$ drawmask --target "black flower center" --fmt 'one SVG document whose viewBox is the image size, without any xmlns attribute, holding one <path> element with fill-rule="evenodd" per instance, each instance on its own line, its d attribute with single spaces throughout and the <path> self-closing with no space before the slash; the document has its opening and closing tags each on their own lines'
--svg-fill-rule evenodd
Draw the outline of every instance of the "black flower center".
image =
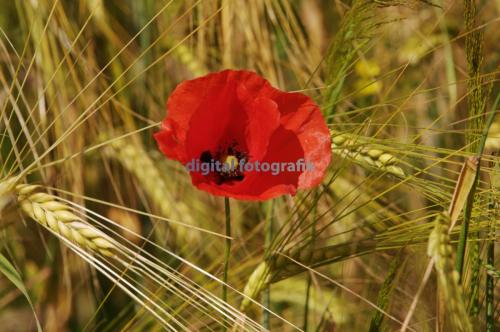
<svg viewBox="0 0 500 332">
<path fill-rule="evenodd" d="M 247 154 L 240 149 L 238 147 L 237 143 L 233 143 L 229 145 L 220 147 L 214 154 L 208 150 L 201 153 L 200 158 L 200 163 L 208 163 L 214 166 L 215 172 L 209 174 L 214 177 L 216 183 L 219 184 L 235 181 L 240 181 L 244 179 L 244 175 L 240 167 L 242 161 L 246 160 Z"/>
</svg>

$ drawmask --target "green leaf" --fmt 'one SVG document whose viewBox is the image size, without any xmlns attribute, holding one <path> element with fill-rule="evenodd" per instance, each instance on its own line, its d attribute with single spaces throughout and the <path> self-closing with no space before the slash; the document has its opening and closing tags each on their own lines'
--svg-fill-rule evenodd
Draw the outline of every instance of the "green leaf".
<svg viewBox="0 0 500 332">
<path fill-rule="evenodd" d="M 12 264 L 8 261 L 6 257 L 0 253 L 0 272 L 8 278 L 23 294 L 27 300 L 33 312 L 37 327 L 38 331 L 41 332 L 42 330 L 41 326 L 35 311 L 34 307 L 26 289 L 20 275 L 19 274 Z"/>
</svg>

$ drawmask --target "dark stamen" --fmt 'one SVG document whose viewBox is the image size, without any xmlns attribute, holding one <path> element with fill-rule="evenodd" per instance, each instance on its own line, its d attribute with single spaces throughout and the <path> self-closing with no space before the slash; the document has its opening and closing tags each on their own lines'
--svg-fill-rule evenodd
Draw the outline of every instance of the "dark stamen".
<svg viewBox="0 0 500 332">
<path fill-rule="evenodd" d="M 238 144 L 235 142 L 225 147 L 221 147 L 214 155 L 208 150 L 201 153 L 200 158 L 201 163 L 210 163 L 217 160 L 224 164 L 228 156 L 233 156 L 237 158 L 238 163 L 247 158 L 247 154 L 244 152 L 240 152 L 238 148 L 237 149 Z M 237 181 L 242 181 L 244 178 L 244 174 L 240 171 L 239 167 L 234 168 L 236 169 L 231 170 L 212 173 L 211 177 L 212 176 L 214 180 L 218 185 L 222 184 L 226 182 Z"/>
<path fill-rule="evenodd" d="M 200 157 L 200 161 L 203 163 L 210 163 L 212 161 L 212 157 L 211 152 L 207 150 L 202 153 Z"/>
</svg>

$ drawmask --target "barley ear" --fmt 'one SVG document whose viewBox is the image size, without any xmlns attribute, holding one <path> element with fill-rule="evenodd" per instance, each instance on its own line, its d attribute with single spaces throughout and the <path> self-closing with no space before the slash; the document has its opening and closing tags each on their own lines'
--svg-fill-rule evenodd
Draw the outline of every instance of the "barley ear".
<svg viewBox="0 0 500 332">
<path fill-rule="evenodd" d="M 244 312 L 248 309 L 251 303 L 252 303 L 250 299 L 255 299 L 270 281 L 270 266 L 271 264 L 265 261 L 261 262 L 250 276 L 244 288 L 243 293 L 245 296 L 240 306 L 240 311 Z"/>
<path fill-rule="evenodd" d="M 447 308 L 448 319 L 451 326 L 451 330 L 455 331 L 472 332 L 473 328 L 469 320 L 463 296 L 462 290 L 458 281 L 458 273 L 455 269 L 452 257 L 453 252 L 448 231 L 449 221 L 449 217 L 446 213 L 442 213 L 436 218 L 434 228 L 429 237 L 428 246 L 428 255 L 434 259 L 434 263 L 438 278 L 438 284 L 440 289 L 440 293 L 444 298 L 443 302 Z"/>
<path fill-rule="evenodd" d="M 55 196 L 42 192 L 38 191 L 39 186 L 22 184 L 15 187 L 17 198 L 21 211 L 34 220 L 54 233 L 70 241 L 83 249 L 93 251 L 101 254 L 107 257 L 111 257 L 115 255 L 114 251 L 117 247 L 113 240 L 108 236 L 93 226 L 86 223 L 79 217 L 72 213 L 70 207 L 66 204 L 58 200 Z"/>
<path fill-rule="evenodd" d="M 373 144 L 366 138 L 359 136 L 341 133 L 331 130 L 332 141 L 331 145 L 333 153 L 346 157 L 351 159 L 361 166 L 370 169 L 389 173 L 399 178 L 404 178 L 407 176 L 401 167 L 398 158 L 388 151 L 382 146 Z"/>
<path fill-rule="evenodd" d="M 129 172 L 137 178 L 145 192 L 151 200 L 159 209 L 163 217 L 171 218 L 175 221 L 181 222 L 187 225 L 196 225 L 195 221 L 192 217 L 191 212 L 188 207 L 184 202 L 176 201 L 172 195 L 167 183 L 152 159 L 142 146 L 131 141 L 121 140 L 117 140 L 112 143 L 110 148 L 105 151 L 107 156 L 116 160 Z M 171 223 L 170 225 L 175 230 L 177 237 L 188 243 L 202 240 L 201 239 L 200 233 L 182 225 Z"/>
<path fill-rule="evenodd" d="M 196 76 L 200 76 L 205 75 L 207 71 L 202 63 L 200 63 L 190 49 L 186 45 L 182 44 L 177 44 L 173 49 L 175 54 L 182 63 Z"/>
<path fill-rule="evenodd" d="M 281 253 L 275 253 L 257 266 L 250 276 L 244 288 L 243 294 L 247 296 L 242 302 L 240 309 L 242 312 L 248 310 L 251 301 L 247 298 L 256 299 L 264 288 L 268 285 L 293 276 L 306 270 L 306 267 L 315 268 L 350 257 L 354 252 L 359 255 L 373 252 L 376 248 L 376 243 L 371 240 L 362 240 L 355 243 L 344 243 L 311 250 L 311 246 L 296 247 L 286 250 Z"/>
</svg>

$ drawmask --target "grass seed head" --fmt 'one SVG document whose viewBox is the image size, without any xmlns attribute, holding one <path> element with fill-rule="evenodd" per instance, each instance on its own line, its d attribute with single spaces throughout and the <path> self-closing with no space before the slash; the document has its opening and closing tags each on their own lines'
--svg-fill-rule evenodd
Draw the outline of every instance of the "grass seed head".
<svg viewBox="0 0 500 332">
<path fill-rule="evenodd" d="M 40 186 L 20 184 L 16 186 L 15 190 L 17 195 L 17 200 L 22 211 L 34 220 L 51 231 L 76 244 L 82 249 L 94 251 L 108 257 L 112 257 L 116 248 L 115 242 L 107 235 L 93 226 L 83 221 L 83 219 L 74 214 L 69 206 L 57 200 L 57 197 L 46 193 L 36 191 Z"/>
</svg>

